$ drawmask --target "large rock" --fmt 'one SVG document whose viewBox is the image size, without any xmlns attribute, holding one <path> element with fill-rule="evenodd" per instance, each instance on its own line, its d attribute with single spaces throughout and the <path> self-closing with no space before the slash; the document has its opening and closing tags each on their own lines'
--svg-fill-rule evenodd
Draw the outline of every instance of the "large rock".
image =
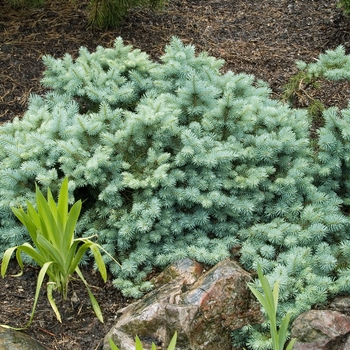
<svg viewBox="0 0 350 350">
<path fill-rule="evenodd" d="M 328 310 L 310 310 L 298 316 L 292 326 L 292 337 L 296 338 L 297 340 L 292 350 L 350 350 L 350 342 L 349 338 L 350 330 L 350 317 L 347 316 L 338 311 Z"/>
<path fill-rule="evenodd" d="M 45 350 L 45 347 L 37 341 L 32 338 L 24 333 L 10 329 L 0 327 L 0 350 Z"/>
<path fill-rule="evenodd" d="M 154 280 L 156 288 L 140 300 L 118 311 L 119 319 L 117 323 L 105 337 L 104 350 L 110 349 L 109 344 L 109 338 L 112 338 L 120 350 L 135 350 L 134 336 L 138 335 L 145 345 L 149 348 L 152 341 L 162 349 L 166 348 L 174 332 L 178 331 L 177 350 L 202 350 L 216 348 L 222 350 L 232 350 L 230 332 L 248 324 L 262 323 L 263 319 L 259 305 L 247 287 L 247 282 L 251 281 L 251 276 L 234 261 L 226 260 L 218 264 L 208 271 L 204 271 L 203 266 L 189 259 L 184 259 L 172 265 Z"/>
</svg>

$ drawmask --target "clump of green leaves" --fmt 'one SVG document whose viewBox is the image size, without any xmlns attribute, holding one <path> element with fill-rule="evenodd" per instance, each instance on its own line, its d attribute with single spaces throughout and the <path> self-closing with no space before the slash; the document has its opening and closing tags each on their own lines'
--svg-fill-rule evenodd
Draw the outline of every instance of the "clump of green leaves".
<svg viewBox="0 0 350 350">
<path fill-rule="evenodd" d="M 286 348 L 285 345 L 288 339 L 288 328 L 290 320 L 290 314 L 288 313 L 285 315 L 280 324 L 278 328 L 277 323 L 277 309 L 278 305 L 279 285 L 278 281 L 275 282 L 273 289 L 271 289 L 268 279 L 264 276 L 261 267 L 259 263 L 257 269 L 259 279 L 263 293 L 262 293 L 251 283 L 247 284 L 249 288 L 259 301 L 268 317 L 271 337 L 272 347 L 273 350 L 291 350 L 295 342 L 295 339 L 292 339 L 288 344 Z"/>
<path fill-rule="evenodd" d="M 43 282 L 45 275 L 48 275 L 47 292 L 48 299 L 56 315 L 57 319 L 61 322 L 61 317 L 53 297 L 53 291 L 56 290 L 62 294 L 64 300 L 67 300 L 68 285 L 73 273 L 77 273 L 78 277 L 83 281 L 88 292 L 92 306 L 99 320 L 103 322 L 102 312 L 84 277 L 79 267 L 82 257 L 89 248 L 92 251 L 97 267 L 104 281 L 107 279 L 107 272 L 99 249 L 102 248 L 96 243 L 87 238 L 74 238 L 74 233 L 76 225 L 81 209 L 82 204 L 80 200 L 75 203 L 68 212 L 68 180 L 66 177 L 62 183 L 57 205 L 49 188 L 47 192 L 47 201 L 38 187 L 36 187 L 36 201 L 37 211 L 29 201 L 27 201 L 27 213 L 21 208 L 12 208 L 13 212 L 16 216 L 27 229 L 34 245 L 27 243 L 7 249 L 4 254 L 1 269 L 1 276 L 5 276 L 9 262 L 13 252 L 16 252 L 16 258 L 21 270 L 20 276 L 23 271 L 23 265 L 21 253 L 24 253 L 31 257 L 41 268 L 38 278 L 33 308 L 30 319 L 25 328 L 29 326 L 33 318 L 41 286 Z"/>
<path fill-rule="evenodd" d="M 297 107 L 301 107 L 309 105 L 310 101 L 314 99 L 307 93 L 307 89 L 311 87 L 316 89 L 320 87 L 320 85 L 316 77 L 304 70 L 299 70 L 297 73 L 290 77 L 289 81 L 285 85 L 283 89 L 282 100 L 288 101 L 292 106 Z"/>
<path fill-rule="evenodd" d="M 338 7 L 341 8 L 344 14 L 349 15 L 350 13 L 350 0 L 338 0 Z"/>
<path fill-rule="evenodd" d="M 120 24 L 127 15 L 131 9 L 142 6 L 150 8 L 154 10 L 163 8 L 165 6 L 166 0 L 90 0 L 88 7 L 88 25 L 93 28 L 115 28 L 120 25 Z"/>
<path fill-rule="evenodd" d="M 172 339 L 171 340 L 167 349 L 168 350 L 174 350 L 176 345 L 177 333 L 178 332 L 175 332 Z M 136 336 L 135 339 L 135 350 L 143 350 L 143 346 L 138 336 Z M 111 350 L 119 350 L 119 349 L 115 344 L 112 339 L 109 339 L 109 342 Z M 151 350 L 156 350 L 156 346 L 153 342 Z"/>
<path fill-rule="evenodd" d="M 284 85 L 281 100 L 289 103 L 291 107 L 298 108 L 305 108 L 308 110 L 308 114 L 312 121 L 312 129 L 318 129 L 324 123 L 322 113 L 325 109 L 325 106 L 320 99 L 317 98 L 313 92 L 319 90 L 321 87 L 321 77 L 318 75 L 305 69 L 300 69 L 297 73 L 290 77 L 289 81 Z"/>
</svg>

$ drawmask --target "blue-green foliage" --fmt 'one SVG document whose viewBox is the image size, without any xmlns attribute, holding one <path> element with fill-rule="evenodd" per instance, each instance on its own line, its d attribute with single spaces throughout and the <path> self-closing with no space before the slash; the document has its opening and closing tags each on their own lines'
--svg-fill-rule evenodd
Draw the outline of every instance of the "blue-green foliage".
<svg viewBox="0 0 350 350">
<path fill-rule="evenodd" d="M 349 203 L 349 136 L 348 109 L 339 113 L 333 109 L 325 111 L 326 124 L 319 130 L 319 143 L 316 148 L 310 141 L 309 130 L 311 122 L 306 111 L 290 109 L 287 105 L 271 99 L 268 85 L 247 74 L 221 73 L 223 62 L 203 53 L 195 55 L 194 47 L 183 45 L 179 39 L 174 38 L 159 63 L 152 62 L 146 54 L 127 46 L 118 38 L 113 48 L 98 47 L 93 54 L 82 48 L 76 62 L 67 54 L 63 59 L 43 58 L 47 68 L 42 83 L 53 90 L 43 97 L 32 96 L 25 116 L 1 127 L 0 132 L 0 246 L 1 250 L 24 241 L 26 234 L 11 213 L 10 207 L 25 203 L 25 198 L 33 198 L 35 181 L 54 190 L 65 175 L 69 178 L 71 201 L 82 199 L 84 212 L 79 223 L 78 234 L 85 236 L 98 235 L 100 244 L 122 261 L 122 269 L 111 262 L 110 268 L 115 277 L 114 284 L 127 295 L 138 297 L 152 286 L 143 279 L 156 266 L 163 267 L 173 261 L 187 256 L 208 264 L 213 264 L 229 256 L 233 247 L 240 246 L 240 261 L 245 268 L 254 269 L 258 261 L 272 284 L 278 279 L 280 287 L 280 317 L 288 310 L 295 315 L 326 299 L 328 295 L 350 290 L 350 274 L 348 264 L 350 253 L 349 220 L 341 209 Z"/>
<path fill-rule="evenodd" d="M 314 196 L 308 204 L 304 203 L 303 214 L 296 220 L 294 225 L 271 224 L 268 229 L 260 229 L 257 233 L 272 237 L 274 245 L 281 242 L 282 238 L 281 233 L 293 227 L 294 233 L 286 231 L 285 238 L 288 246 L 291 242 L 294 246 L 280 254 L 277 260 L 281 263 L 272 270 L 268 268 L 270 284 L 278 280 L 283 291 L 279 296 L 283 302 L 279 311 L 280 318 L 290 311 L 296 316 L 301 312 L 310 308 L 311 304 L 322 303 L 328 296 L 340 293 L 350 293 L 350 271 L 349 267 L 350 251 L 348 216 L 350 200 L 350 107 L 340 111 L 332 106 L 323 112 L 323 126 L 318 129 L 316 140 L 312 140 L 313 150 L 313 183 L 317 190 Z M 297 62 L 298 68 L 312 81 L 321 78 L 331 80 L 350 80 L 350 56 L 345 54 L 344 48 L 340 46 L 335 50 L 330 50 L 320 55 L 318 60 L 314 63 Z M 271 347 L 271 340 L 265 336 L 269 327 L 269 323 L 265 323 L 261 326 L 246 326 L 234 334 L 234 339 L 237 346 L 246 345 L 253 349 L 266 349 Z M 322 206 L 326 199 L 335 205 L 327 210 Z M 256 243 L 244 245 L 253 251 L 249 252 L 254 256 L 254 250 L 249 246 L 256 246 Z M 272 249 L 270 243 L 263 248 L 268 252 Z M 315 204 L 319 205 L 320 211 L 314 211 Z M 302 230 L 306 223 L 308 224 L 308 230 Z M 342 214 L 338 211 L 336 207 L 342 208 Z M 262 258 L 266 252 L 261 251 Z M 260 245 L 263 241 L 259 236 Z M 242 339 L 246 340 L 241 344 Z"/>
</svg>

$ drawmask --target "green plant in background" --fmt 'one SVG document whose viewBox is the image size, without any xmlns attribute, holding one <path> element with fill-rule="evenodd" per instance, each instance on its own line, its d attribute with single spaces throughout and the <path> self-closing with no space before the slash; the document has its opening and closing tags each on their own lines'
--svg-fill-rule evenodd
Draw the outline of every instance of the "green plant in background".
<svg viewBox="0 0 350 350">
<path fill-rule="evenodd" d="M 88 9 L 88 23 L 89 27 L 96 28 L 114 28 L 118 27 L 131 9 L 141 6 L 150 8 L 154 10 L 161 9 L 165 6 L 166 0 L 89 0 Z"/>
<path fill-rule="evenodd" d="M 338 0 L 338 7 L 341 8 L 344 14 L 349 15 L 350 13 L 350 0 Z"/>
<path fill-rule="evenodd" d="M 271 337 L 272 345 L 272 350 L 291 350 L 295 342 L 295 339 L 292 339 L 288 344 L 286 348 L 285 345 L 288 339 L 288 330 L 290 319 L 290 314 L 287 313 L 282 320 L 278 328 L 277 323 L 277 309 L 278 303 L 279 285 L 278 281 L 276 281 L 272 290 L 267 278 L 263 274 L 260 264 L 257 265 L 258 276 L 264 295 L 251 283 L 247 284 L 249 288 L 259 301 L 268 317 Z"/>
<path fill-rule="evenodd" d="M 177 333 L 178 332 L 175 332 L 172 339 L 171 340 L 167 349 L 168 350 L 174 350 L 176 345 Z M 135 339 L 135 350 L 143 350 L 143 346 L 138 336 L 136 336 Z M 112 339 L 109 339 L 109 345 L 110 343 L 111 350 L 119 350 L 119 349 L 115 344 Z M 151 350 L 156 350 L 156 346 L 153 342 Z"/>
<path fill-rule="evenodd" d="M 307 93 L 307 89 L 310 87 L 317 89 L 321 86 L 318 81 L 314 76 L 303 70 L 299 70 L 297 73 L 290 77 L 289 81 L 284 85 L 283 90 L 282 97 L 281 95 L 282 100 L 287 101 L 291 106 L 295 107 L 299 107 L 308 106 L 314 99 Z"/>
<path fill-rule="evenodd" d="M 93 29 L 114 28 L 118 27 L 122 23 L 123 19 L 127 16 L 130 10 L 140 7 L 149 8 L 153 10 L 159 10 L 163 8 L 168 0 L 89 0 L 87 8 L 87 26 Z M 29 7 L 35 7 L 42 6 L 45 2 L 45 0 L 6 0 L 4 1 L 14 8 Z M 74 11 L 75 0 L 71 0 L 72 11 Z"/>
<path fill-rule="evenodd" d="M 76 225 L 81 209 L 82 204 L 80 200 L 75 203 L 68 212 L 68 180 L 66 177 L 62 182 L 57 205 L 49 188 L 47 192 L 47 201 L 37 186 L 36 188 L 36 201 L 37 211 L 29 201 L 27 201 L 27 214 L 23 209 L 12 208 L 13 212 L 16 216 L 27 229 L 34 244 L 34 247 L 28 243 L 7 249 L 4 254 L 1 269 L 1 274 L 4 278 L 12 254 L 16 251 L 16 258 L 21 270 L 20 276 L 23 270 L 23 264 L 21 254 L 23 252 L 32 258 L 41 268 L 38 278 L 33 308 L 30 319 L 25 328 L 29 326 L 33 318 L 41 286 L 45 275 L 48 275 L 47 292 L 48 299 L 56 315 L 57 319 L 61 322 L 61 318 L 53 297 L 53 291 L 56 290 L 62 294 L 64 300 L 67 300 L 68 284 L 75 272 L 85 285 L 87 289 L 94 312 L 100 321 L 104 322 L 100 308 L 85 279 L 78 265 L 81 261 L 82 257 L 89 248 L 92 252 L 97 266 L 105 282 L 107 278 L 106 268 L 99 250 L 101 247 L 87 238 L 78 238 L 74 239 L 74 233 Z"/>
<path fill-rule="evenodd" d="M 312 92 L 321 89 L 321 80 L 319 76 L 307 70 L 303 69 L 299 69 L 299 71 L 291 77 L 287 83 L 283 87 L 283 92 L 281 98 L 282 101 L 288 102 L 291 107 L 296 108 L 305 108 L 308 110 L 308 114 L 312 121 L 313 126 L 312 129 L 318 129 L 324 123 L 322 114 L 325 109 L 325 107 L 321 100 L 314 97 Z"/>
</svg>

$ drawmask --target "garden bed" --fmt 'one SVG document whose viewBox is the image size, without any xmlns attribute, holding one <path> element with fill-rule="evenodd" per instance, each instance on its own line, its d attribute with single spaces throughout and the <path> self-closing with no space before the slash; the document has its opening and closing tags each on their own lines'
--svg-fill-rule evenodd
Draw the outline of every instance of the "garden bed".
<svg viewBox="0 0 350 350">
<path fill-rule="evenodd" d="M 266 0 L 258 3 L 252 0 L 243 1 L 217 0 L 172 0 L 163 12 L 156 13 L 138 10 L 131 13 L 119 29 L 93 32 L 86 29 L 84 1 L 74 9 L 71 4 L 49 0 L 43 8 L 27 10 L 9 10 L 1 1 L 0 9 L 0 121 L 5 122 L 23 114 L 26 110 L 29 93 L 43 94 L 44 90 L 40 85 L 43 68 L 41 57 L 47 53 L 59 59 L 67 52 L 76 57 L 80 46 L 85 46 L 92 50 L 98 45 L 111 46 L 117 36 L 121 36 L 126 44 L 130 44 L 147 52 L 155 59 L 162 55 L 164 47 L 175 34 L 187 44 L 195 45 L 198 52 L 203 51 L 226 61 L 224 69 L 254 74 L 258 78 L 269 82 L 273 91 L 272 97 L 281 98 L 283 86 L 296 71 L 294 61 L 301 60 L 312 62 L 321 53 L 342 44 L 349 54 L 350 48 L 350 20 L 344 17 L 334 1 L 328 0 L 316 1 Z M 113 324 L 116 311 L 131 301 L 122 297 L 112 286 L 111 279 L 105 285 L 98 274 L 90 267 L 85 267 L 83 273 L 90 284 L 96 286 L 93 290 L 104 314 L 105 324 L 100 324 L 91 309 L 85 287 L 79 282 L 73 282 L 69 303 L 57 302 L 62 313 L 63 323 L 58 322 L 47 301 L 44 289 L 39 302 L 34 321 L 27 333 L 39 340 L 50 349 L 77 349 L 92 350 L 101 348 L 104 335 Z M 24 325 L 28 321 L 34 297 L 38 268 L 26 267 L 24 275 L 18 279 L 8 277 L 0 282 L 0 295 L 1 299 L 0 322 L 18 326 Z M 311 92 L 327 106 L 336 105 L 345 107 L 350 91 L 349 83 L 324 83 L 321 91 Z"/>
</svg>

